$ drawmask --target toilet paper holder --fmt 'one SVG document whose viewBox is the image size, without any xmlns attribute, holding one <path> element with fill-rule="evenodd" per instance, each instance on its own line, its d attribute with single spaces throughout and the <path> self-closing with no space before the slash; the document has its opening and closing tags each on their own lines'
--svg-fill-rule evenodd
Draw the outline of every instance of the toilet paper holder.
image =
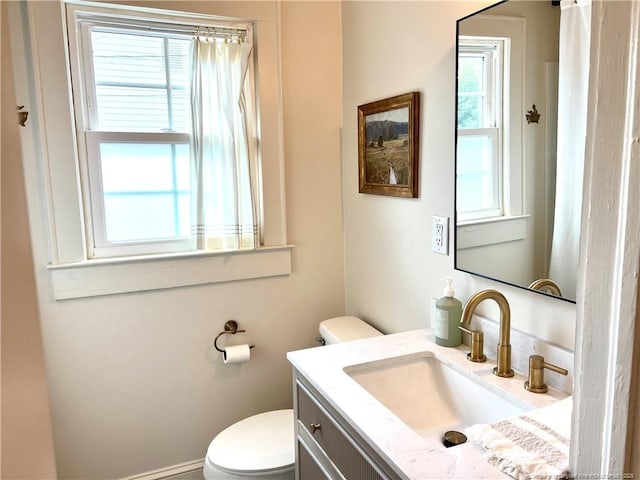
<svg viewBox="0 0 640 480">
<path fill-rule="evenodd" d="M 247 331 L 243 329 L 238 329 L 238 323 L 234 320 L 230 320 L 224 323 L 224 331 L 220 332 L 216 337 L 214 341 L 214 346 L 217 351 L 224 353 L 224 350 L 218 347 L 217 342 L 222 335 L 229 334 L 243 333 Z M 255 347 L 254 343 L 249 345 L 251 349 Z"/>
</svg>

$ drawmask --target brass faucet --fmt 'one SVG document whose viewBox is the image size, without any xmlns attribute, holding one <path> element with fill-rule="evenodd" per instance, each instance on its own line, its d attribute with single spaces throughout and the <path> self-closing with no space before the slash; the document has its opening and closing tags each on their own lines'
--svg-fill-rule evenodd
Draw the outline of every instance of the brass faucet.
<svg viewBox="0 0 640 480">
<path fill-rule="evenodd" d="M 479 292 L 472 296 L 465 305 L 462 313 L 461 322 L 462 325 L 469 325 L 476 308 L 483 300 L 490 299 L 494 300 L 498 304 L 500 311 L 500 330 L 499 341 L 497 347 L 497 367 L 494 368 L 493 373 L 498 376 L 503 377 L 511 377 L 515 374 L 511 367 L 510 323 L 510 307 L 505 297 L 499 292 L 492 289 L 487 289 Z"/>
<path fill-rule="evenodd" d="M 544 370 L 545 368 L 557 373 L 564 375 L 568 375 L 568 370 L 546 362 L 542 356 L 538 355 L 531 355 L 529 358 L 529 370 L 528 379 L 524 385 L 525 389 L 534 393 L 545 393 L 548 391 L 548 387 L 544 381 Z"/>
<path fill-rule="evenodd" d="M 531 283 L 528 288 L 535 290 L 542 291 L 546 291 L 551 294 L 557 296 L 562 297 L 562 294 L 560 288 L 557 283 L 550 279 L 538 279 Z"/>
</svg>

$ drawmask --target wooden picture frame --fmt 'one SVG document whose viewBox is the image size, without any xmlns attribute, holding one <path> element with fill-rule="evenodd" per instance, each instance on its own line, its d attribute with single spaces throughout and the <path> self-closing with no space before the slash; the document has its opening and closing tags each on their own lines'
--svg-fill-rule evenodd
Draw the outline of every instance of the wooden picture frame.
<svg viewBox="0 0 640 480">
<path fill-rule="evenodd" d="M 358 148 L 359 170 L 359 192 L 364 193 L 411 198 L 418 198 L 419 128 L 420 92 L 413 92 L 358 106 Z"/>
</svg>

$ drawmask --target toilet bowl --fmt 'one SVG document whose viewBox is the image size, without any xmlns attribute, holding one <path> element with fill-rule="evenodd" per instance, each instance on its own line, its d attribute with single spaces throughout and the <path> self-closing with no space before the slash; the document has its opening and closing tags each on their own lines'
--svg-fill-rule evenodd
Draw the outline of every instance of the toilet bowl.
<svg viewBox="0 0 640 480">
<path fill-rule="evenodd" d="M 294 418 L 292 409 L 286 409 L 262 413 L 242 420 L 225 429 L 215 437 L 209 446 L 205 460 L 204 473 L 205 479 L 230 479 L 255 480 L 257 476 L 262 480 L 286 480 L 293 478 L 292 473 L 295 460 L 293 447 L 294 443 Z"/>
<path fill-rule="evenodd" d="M 242 420 L 230 426 L 221 432 L 213 439 L 208 448 L 203 472 L 205 480 L 258 480 L 293 480 L 295 463 L 294 417 L 292 408 L 261 413 Z M 332 344 L 383 335 L 383 334 L 355 316 L 346 316 L 329 319 L 320 323 L 319 332 L 325 344 Z"/>
</svg>

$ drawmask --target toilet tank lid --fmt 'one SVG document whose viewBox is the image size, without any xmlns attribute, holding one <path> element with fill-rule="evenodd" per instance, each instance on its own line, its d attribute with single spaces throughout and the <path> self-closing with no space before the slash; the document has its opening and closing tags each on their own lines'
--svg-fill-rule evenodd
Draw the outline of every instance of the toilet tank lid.
<svg viewBox="0 0 640 480">
<path fill-rule="evenodd" d="M 356 316 L 343 316 L 325 320 L 320 323 L 319 330 L 320 334 L 327 344 L 334 344 L 354 340 L 384 335 L 382 333 Z"/>
<path fill-rule="evenodd" d="M 210 444 L 207 453 L 207 459 L 221 470 L 236 474 L 246 474 L 275 471 L 291 466 L 295 463 L 295 442 L 293 409 L 286 409 L 267 412 L 249 417 L 230 426 L 218 434 Z"/>
</svg>

